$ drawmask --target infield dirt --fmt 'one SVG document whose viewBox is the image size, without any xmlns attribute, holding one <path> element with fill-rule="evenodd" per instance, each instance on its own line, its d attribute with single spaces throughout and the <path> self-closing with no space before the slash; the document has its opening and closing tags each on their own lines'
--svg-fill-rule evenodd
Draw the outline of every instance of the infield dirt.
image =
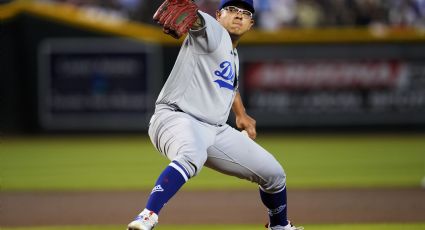
<svg viewBox="0 0 425 230">
<path fill-rule="evenodd" d="M 113 191 L 109 192 L 0 192 L 0 226 L 36 226 L 59 225 L 126 225 L 140 210 L 145 204 L 148 193 L 147 191 Z M 425 222 L 425 190 L 419 188 L 405 189 L 322 189 L 306 190 L 294 189 L 288 191 L 290 219 L 297 223 L 354 223 L 377 222 Z M 257 191 L 182 191 L 176 195 L 162 211 L 160 220 L 161 224 L 263 224 L 267 222 L 266 212 L 259 199 Z"/>
</svg>

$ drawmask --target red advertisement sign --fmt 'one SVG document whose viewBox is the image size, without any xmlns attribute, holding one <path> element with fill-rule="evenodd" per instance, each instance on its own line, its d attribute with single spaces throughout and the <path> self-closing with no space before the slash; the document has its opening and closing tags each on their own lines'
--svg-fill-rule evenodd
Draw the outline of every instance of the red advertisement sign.
<svg viewBox="0 0 425 230">
<path fill-rule="evenodd" d="M 339 60 L 287 60 L 275 62 L 258 62 L 248 63 L 245 75 L 246 86 L 248 90 L 331 90 L 365 89 L 367 90 L 374 89 L 380 89 L 384 88 L 391 89 L 402 87 L 407 83 L 407 69 L 404 62 L 397 60 L 361 61 Z"/>
</svg>

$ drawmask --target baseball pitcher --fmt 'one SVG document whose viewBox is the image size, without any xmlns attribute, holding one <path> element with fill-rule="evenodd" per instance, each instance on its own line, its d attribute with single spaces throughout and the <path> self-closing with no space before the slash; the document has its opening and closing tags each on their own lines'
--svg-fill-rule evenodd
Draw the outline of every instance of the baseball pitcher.
<svg viewBox="0 0 425 230">
<path fill-rule="evenodd" d="M 154 15 L 154 19 L 162 26 L 164 33 L 176 38 L 188 34 L 184 40 L 175 64 L 156 102 L 155 112 L 150 121 L 149 136 L 156 149 L 164 156 L 169 159 L 170 163 L 159 176 L 143 211 L 128 226 L 128 230 L 151 230 L 157 225 L 160 212 L 164 206 L 188 180 L 200 173 L 204 165 L 225 174 L 248 180 L 258 184 L 261 200 L 268 209 L 269 221 L 266 227 L 272 230 L 300 230 L 304 228 L 294 226 L 287 220 L 286 176 L 282 167 L 272 155 L 254 141 L 256 134 L 255 120 L 246 114 L 239 91 L 239 58 L 236 48 L 240 39 L 253 26 L 254 0 L 222 0 L 214 18 L 203 12 L 190 0 L 165 0 Z M 237 128 L 245 131 L 247 135 L 229 126 L 226 122 L 231 110 L 235 113 Z"/>
</svg>

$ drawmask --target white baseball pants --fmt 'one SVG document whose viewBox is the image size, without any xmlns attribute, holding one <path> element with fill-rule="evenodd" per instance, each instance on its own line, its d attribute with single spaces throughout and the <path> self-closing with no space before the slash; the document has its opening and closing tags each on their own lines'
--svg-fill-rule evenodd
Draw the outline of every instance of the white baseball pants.
<svg viewBox="0 0 425 230">
<path fill-rule="evenodd" d="M 228 125 L 216 126 L 205 123 L 185 113 L 170 107 L 162 107 L 157 109 L 150 122 L 149 129 L 149 135 L 152 142 L 158 151 L 170 160 L 179 162 L 186 170 L 191 177 L 197 175 L 201 170 L 204 165 L 217 171 L 256 183 L 266 192 L 271 193 L 279 192 L 285 188 L 286 178 L 285 172 L 277 160 L 267 151 L 247 136 Z"/>
</svg>

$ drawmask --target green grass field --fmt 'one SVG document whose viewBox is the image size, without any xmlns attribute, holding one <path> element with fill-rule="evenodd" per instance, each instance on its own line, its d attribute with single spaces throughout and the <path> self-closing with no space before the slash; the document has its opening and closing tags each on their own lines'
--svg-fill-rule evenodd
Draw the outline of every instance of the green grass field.
<svg viewBox="0 0 425 230">
<path fill-rule="evenodd" d="M 157 153 L 146 136 L 91 137 L 87 136 L 69 137 L 64 136 L 56 137 L 4 138 L 0 140 L 0 187 L 2 191 L 97 190 L 117 190 L 150 189 L 157 176 L 169 162 Z M 294 135 L 260 135 L 258 142 L 275 155 L 283 165 L 288 175 L 288 184 L 293 188 L 351 188 L 374 187 L 418 187 L 425 174 L 425 135 Z M 205 168 L 202 173 L 186 185 L 184 189 L 240 189 L 256 187 L 250 183 L 220 174 Z M 334 225 L 306 225 L 306 230 L 374 230 L 425 229 L 425 223 L 401 223 L 399 224 L 356 224 Z M 261 226 L 245 225 L 172 226 L 160 225 L 157 230 L 210 230 L 214 229 L 245 230 L 261 229 Z M 123 226 L 60 226 L 52 227 L 0 228 L 4 230 L 108 230 L 123 229 Z"/>
<path fill-rule="evenodd" d="M 106 190 L 150 189 L 157 177 L 169 161 L 157 153 L 146 136 L 90 137 L 86 136 L 72 137 L 52 137 L 22 138 L 2 138 L 0 145 L 0 169 L 1 187 L 2 191 L 23 190 Z M 284 167 L 288 177 L 288 184 L 293 188 L 390 187 L 418 187 L 425 174 L 425 135 L 308 135 L 260 135 L 258 142 L 275 155 Z M 241 189 L 254 187 L 251 183 L 223 175 L 205 168 L 199 176 L 186 185 L 184 189 Z"/>
<path fill-rule="evenodd" d="M 425 229 L 425 223 L 413 223 L 411 224 L 358 224 L 330 225 L 309 225 L 303 226 L 308 230 L 421 230 Z M 162 225 L 154 229 L 157 230 L 218 230 L 216 229 L 225 230 L 257 230 L 262 228 L 258 226 L 246 225 L 213 225 L 179 226 L 162 226 Z M 44 227 L 22 228 L 2 228 L 2 230 L 67 230 L 122 230 L 122 226 L 92 226 L 70 227 L 61 227 Z"/>
</svg>

